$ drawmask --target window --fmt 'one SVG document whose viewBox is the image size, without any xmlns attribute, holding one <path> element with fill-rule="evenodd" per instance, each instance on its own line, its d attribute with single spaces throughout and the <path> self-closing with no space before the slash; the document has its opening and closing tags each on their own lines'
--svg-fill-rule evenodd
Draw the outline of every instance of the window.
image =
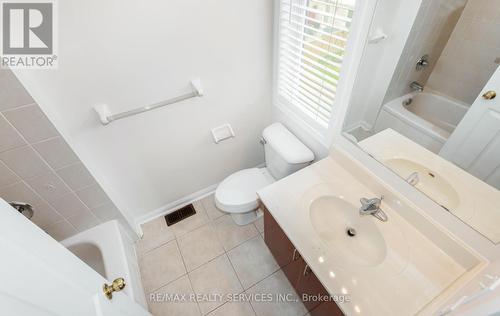
<svg viewBox="0 0 500 316">
<path fill-rule="evenodd" d="M 279 44 L 277 78 L 277 93 L 280 103 L 301 114 L 311 121 L 322 127 L 327 128 L 332 115 L 332 111 L 341 70 L 356 0 L 281 0 L 279 15 Z"/>
</svg>

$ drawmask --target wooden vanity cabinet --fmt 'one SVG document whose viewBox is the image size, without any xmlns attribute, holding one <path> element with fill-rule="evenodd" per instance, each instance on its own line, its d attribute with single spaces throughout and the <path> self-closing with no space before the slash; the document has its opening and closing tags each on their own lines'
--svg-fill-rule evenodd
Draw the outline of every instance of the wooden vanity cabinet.
<svg viewBox="0 0 500 316">
<path fill-rule="evenodd" d="M 265 241 L 268 247 L 271 251 L 279 266 L 282 267 L 286 266 L 294 261 L 293 257 L 298 255 L 293 244 L 290 241 L 286 235 L 278 224 L 266 208 L 262 204 L 261 208 L 264 212 L 264 225 Z"/>
<path fill-rule="evenodd" d="M 303 294 L 312 295 L 328 295 L 328 293 L 317 278 L 278 224 L 263 204 L 261 207 L 264 212 L 264 236 L 265 242 L 279 265 L 301 299 Z M 326 302 L 304 301 L 304 304 L 312 316 L 332 316 L 343 315 L 339 307 L 333 302 Z"/>
</svg>

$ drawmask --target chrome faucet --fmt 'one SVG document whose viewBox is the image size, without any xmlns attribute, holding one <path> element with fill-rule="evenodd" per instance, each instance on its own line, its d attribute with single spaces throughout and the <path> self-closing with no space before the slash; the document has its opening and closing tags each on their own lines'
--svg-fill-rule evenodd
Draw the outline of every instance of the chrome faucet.
<svg viewBox="0 0 500 316">
<path fill-rule="evenodd" d="M 424 87 L 419 83 L 415 81 L 414 81 L 410 83 L 409 87 L 414 91 L 422 92 L 424 89 Z"/>
<path fill-rule="evenodd" d="M 360 216 L 371 215 L 380 220 L 384 222 L 388 220 L 386 213 L 380 208 L 383 197 L 379 197 L 381 198 L 370 198 L 372 199 L 362 198 L 360 199 L 361 205 L 360 209 L 359 207 L 359 212 Z"/>
</svg>

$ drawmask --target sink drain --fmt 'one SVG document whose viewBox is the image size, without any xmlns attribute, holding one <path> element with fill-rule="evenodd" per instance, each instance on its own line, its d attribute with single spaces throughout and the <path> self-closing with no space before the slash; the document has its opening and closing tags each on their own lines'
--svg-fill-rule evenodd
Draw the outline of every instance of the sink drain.
<svg viewBox="0 0 500 316">
<path fill-rule="evenodd" d="M 357 233 L 355 229 L 354 228 L 350 228 L 350 227 L 346 229 L 346 233 L 349 237 L 353 237 L 356 236 Z"/>
</svg>

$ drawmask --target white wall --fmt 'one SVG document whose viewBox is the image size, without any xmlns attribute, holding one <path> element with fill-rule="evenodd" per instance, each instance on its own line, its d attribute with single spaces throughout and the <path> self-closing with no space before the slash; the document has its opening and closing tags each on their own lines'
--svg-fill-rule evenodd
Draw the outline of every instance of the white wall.
<svg viewBox="0 0 500 316">
<path fill-rule="evenodd" d="M 149 212 L 218 182 L 236 170 L 257 165 L 264 161 L 262 148 L 258 141 L 262 130 L 270 121 L 271 86 L 272 2 L 267 0 L 151 1 L 76 0 L 59 2 L 59 69 L 47 71 L 17 71 L 16 74 L 112 199 L 124 213 L 135 219 L 143 217 Z M 114 113 L 160 101 L 187 91 L 189 79 L 200 77 L 205 87 L 206 96 L 201 99 L 191 100 L 115 122 L 105 127 L 99 124 L 91 108 L 96 104 L 107 103 Z M 216 145 L 212 142 L 210 129 L 226 122 L 232 123 L 237 138 Z"/>
</svg>

